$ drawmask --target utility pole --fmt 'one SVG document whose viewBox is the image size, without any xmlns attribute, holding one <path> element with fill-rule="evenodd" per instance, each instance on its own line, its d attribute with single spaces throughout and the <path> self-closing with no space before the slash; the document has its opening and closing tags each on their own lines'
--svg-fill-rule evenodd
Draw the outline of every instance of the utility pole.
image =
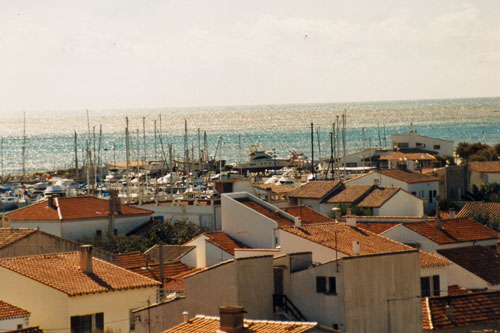
<svg viewBox="0 0 500 333">
<path fill-rule="evenodd" d="M 143 117 L 143 134 L 144 150 L 144 162 L 145 164 L 147 160 L 146 143 L 146 139 L 145 122 L 145 117 Z"/>
<path fill-rule="evenodd" d="M 314 130 L 313 126 L 314 127 L 313 123 L 311 123 L 311 173 L 313 176 L 313 178 L 315 173 L 314 166 Z"/>
<path fill-rule="evenodd" d="M 75 129 L 74 134 L 74 147 L 75 165 L 75 179 L 77 182 L 79 178 L 78 165 L 78 159 L 77 142 L 77 133 Z M 3 174 L 2 175 L 3 177 Z"/>
</svg>

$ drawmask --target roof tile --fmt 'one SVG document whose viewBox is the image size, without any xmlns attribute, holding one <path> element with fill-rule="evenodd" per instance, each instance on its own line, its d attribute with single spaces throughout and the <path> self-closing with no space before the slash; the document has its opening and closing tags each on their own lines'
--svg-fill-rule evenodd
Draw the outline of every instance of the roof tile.
<svg viewBox="0 0 500 333">
<path fill-rule="evenodd" d="M 292 198 L 315 199 L 321 199 L 323 198 L 337 187 L 341 182 L 339 181 L 310 181 L 297 189 L 291 192 L 287 195 Z"/>
<path fill-rule="evenodd" d="M 234 256 L 235 252 L 235 249 L 240 248 L 248 248 L 250 247 L 241 242 L 235 239 L 220 230 L 219 232 L 212 232 L 202 233 L 207 237 L 207 241 L 223 250 L 228 253 Z"/>
<path fill-rule="evenodd" d="M 372 189 L 372 185 L 350 185 L 344 187 L 340 192 L 336 194 L 327 201 L 329 203 L 352 203 L 356 201 L 366 194 Z"/>
<path fill-rule="evenodd" d="M 11 318 L 29 316 L 30 312 L 21 308 L 15 306 L 6 302 L 2 301 L 0 301 L 0 320 L 3 320 Z"/>
<path fill-rule="evenodd" d="M 375 171 L 383 175 L 409 184 L 416 183 L 429 182 L 440 181 L 440 178 L 431 176 L 413 171 L 409 170 L 404 171 L 400 169 L 390 169 L 386 170 L 381 170 Z"/>
<path fill-rule="evenodd" d="M 478 161 L 474 162 L 469 162 L 468 166 L 470 170 L 475 171 L 481 173 L 500 173 L 500 161 Z"/>
<path fill-rule="evenodd" d="M 380 207 L 397 193 L 401 190 L 400 188 L 391 187 L 387 188 L 376 188 L 364 198 L 361 202 L 356 205 L 359 207 L 373 207 L 377 208 Z"/>
<path fill-rule="evenodd" d="M 35 228 L 0 228 L 0 248 L 3 248 L 37 231 L 37 229 Z"/>
</svg>

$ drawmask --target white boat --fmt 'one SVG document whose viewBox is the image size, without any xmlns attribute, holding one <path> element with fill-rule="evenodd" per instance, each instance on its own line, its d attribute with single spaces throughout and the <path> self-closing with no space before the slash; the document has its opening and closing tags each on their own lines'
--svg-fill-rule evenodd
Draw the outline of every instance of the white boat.
<svg viewBox="0 0 500 333">
<path fill-rule="evenodd" d="M 286 167 L 302 167 L 302 161 L 294 154 L 289 158 L 277 158 L 273 152 L 266 152 L 255 147 L 249 152 L 249 159 L 247 162 L 237 163 L 234 169 L 245 171 L 255 172 L 267 170 L 280 169 Z"/>
</svg>

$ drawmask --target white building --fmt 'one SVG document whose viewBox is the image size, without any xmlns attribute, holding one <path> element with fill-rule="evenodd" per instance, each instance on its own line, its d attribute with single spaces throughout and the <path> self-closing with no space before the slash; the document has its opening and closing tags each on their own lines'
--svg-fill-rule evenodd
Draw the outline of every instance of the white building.
<svg viewBox="0 0 500 333">
<path fill-rule="evenodd" d="M 376 185 L 384 187 L 397 187 L 401 188 L 415 196 L 419 197 L 425 201 L 425 210 L 427 213 L 436 209 L 436 197 L 439 193 L 440 179 L 436 177 L 430 176 L 409 170 L 393 169 L 387 170 L 378 170 L 356 178 L 344 182 L 348 185 Z"/>
<path fill-rule="evenodd" d="M 0 300 L 0 332 L 12 331 L 29 327 L 29 322 L 30 312 L 21 308 Z"/>
<path fill-rule="evenodd" d="M 149 221 L 153 212 L 149 210 L 119 204 L 111 205 L 111 201 L 92 197 L 70 197 L 66 198 L 54 197 L 45 201 L 15 210 L 4 215 L 12 227 L 19 228 L 38 228 L 43 231 L 57 236 L 77 241 L 86 239 L 91 240 L 95 237 L 103 237 L 109 232 L 116 235 L 126 233 Z M 110 214 L 110 206 L 114 206 L 114 213 Z"/>
<path fill-rule="evenodd" d="M 83 246 L 79 252 L 69 252 L 0 259 L 0 293 L 6 302 L 13 303 L 31 312 L 30 324 L 48 331 L 56 330 L 62 332 L 82 332 L 86 326 L 96 329 L 129 332 L 131 323 L 128 319 L 131 310 L 142 307 L 156 300 L 157 289 L 160 283 L 91 256 L 91 246 Z"/>
<path fill-rule="evenodd" d="M 485 185 L 493 183 L 500 183 L 500 161 L 482 161 L 480 162 L 471 162 L 468 164 L 469 174 L 468 190 L 471 191 L 473 185 L 480 187 L 481 185 Z"/>
<path fill-rule="evenodd" d="M 407 134 L 395 134 L 391 135 L 392 147 L 399 150 L 416 148 L 428 151 L 436 152 L 442 155 L 448 155 L 452 156 L 454 151 L 454 145 L 453 141 L 446 140 L 437 138 L 434 138 L 418 135 L 416 130 L 412 130 Z"/>
</svg>

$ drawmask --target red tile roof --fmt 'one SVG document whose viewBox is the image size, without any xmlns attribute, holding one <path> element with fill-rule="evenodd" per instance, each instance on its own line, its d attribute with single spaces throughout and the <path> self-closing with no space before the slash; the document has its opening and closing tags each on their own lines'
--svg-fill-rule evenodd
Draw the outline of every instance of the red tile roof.
<svg viewBox="0 0 500 333">
<path fill-rule="evenodd" d="M 500 324 L 500 290 L 493 292 L 471 293 L 463 295 L 436 297 L 427 297 L 422 300 L 422 308 L 423 330 L 441 330 L 465 327 L 474 326 L 484 326 L 488 324 Z"/>
<path fill-rule="evenodd" d="M 376 188 L 365 197 L 362 201 L 357 204 L 358 207 L 372 207 L 376 208 L 380 207 L 384 204 L 397 193 L 400 191 L 404 191 L 402 189 L 393 187 L 387 188 Z"/>
<path fill-rule="evenodd" d="M 394 154 L 390 155 L 384 155 L 380 156 L 380 160 L 396 161 L 405 160 L 414 160 L 412 161 L 418 160 L 425 161 L 423 160 L 430 161 L 437 159 L 432 155 L 428 153 L 409 153 L 395 152 Z"/>
<path fill-rule="evenodd" d="M 366 194 L 372 190 L 372 185 L 350 185 L 345 187 L 343 190 L 336 194 L 327 201 L 329 203 L 352 203 L 356 201 Z"/>
<path fill-rule="evenodd" d="M 461 217 L 474 219 L 480 217 L 496 218 L 500 218 L 500 203 L 488 202 L 468 202 L 456 215 L 457 218 L 461 218 Z"/>
<path fill-rule="evenodd" d="M 470 219 L 451 219 L 451 220 L 442 220 L 443 229 L 439 229 L 436 225 L 436 222 L 415 222 L 402 224 L 406 227 L 439 244 L 447 244 L 472 241 L 492 239 L 498 239 L 498 234 L 494 231 L 485 226 Z"/>
<path fill-rule="evenodd" d="M 49 207 L 48 200 L 15 210 L 5 215 L 14 221 L 21 220 L 68 220 L 109 217 L 109 200 L 90 197 L 80 197 L 54 198 L 56 208 Z M 151 215 L 153 211 L 121 204 L 121 214 L 115 213 L 116 216 L 145 215 Z"/>
<path fill-rule="evenodd" d="M 116 254 L 114 264 L 124 268 L 128 268 L 145 266 L 147 264 L 146 259 L 142 253 L 138 251 L 134 251 L 136 252 L 132 252 L 120 254 Z"/>
<path fill-rule="evenodd" d="M 338 248 L 338 251 L 348 255 L 354 255 L 353 250 L 353 241 L 360 241 L 360 255 L 388 253 L 409 251 L 414 249 L 408 246 L 371 232 L 357 227 L 353 227 L 349 226 L 345 223 L 332 222 L 328 223 L 307 225 L 301 228 L 289 227 L 281 228 L 285 231 L 332 249 Z"/>
<path fill-rule="evenodd" d="M 161 281 L 160 274 L 160 264 L 150 264 L 146 266 L 127 268 L 131 271 L 141 275 L 157 281 Z M 181 262 L 174 262 L 170 263 L 164 263 L 164 277 L 167 278 L 178 275 L 182 273 L 192 271 L 193 269 L 192 267 Z"/>
<path fill-rule="evenodd" d="M 402 223 L 398 222 L 357 222 L 357 226 L 360 228 L 370 231 L 377 234 L 381 234 L 391 229 L 400 224 Z"/>
<path fill-rule="evenodd" d="M 211 232 L 203 233 L 202 235 L 206 236 L 208 242 L 218 247 L 228 253 L 234 256 L 235 249 L 240 248 L 248 248 L 250 247 L 241 242 L 235 239 L 220 230 L 219 232 Z"/>
<path fill-rule="evenodd" d="M 431 176 L 413 171 L 409 170 L 404 171 L 400 169 L 390 169 L 386 170 L 381 170 L 375 171 L 380 174 L 409 184 L 416 183 L 429 182 L 440 181 L 440 178 Z"/>
<path fill-rule="evenodd" d="M 317 223 L 332 222 L 333 220 L 328 217 L 323 215 L 309 207 L 301 205 L 302 206 L 298 206 L 280 207 L 280 208 L 289 214 L 297 217 L 301 217 L 302 223 L 309 224 Z"/>
<path fill-rule="evenodd" d="M 185 255 L 197 247 L 193 246 L 179 245 L 168 245 L 164 244 L 163 247 L 163 261 L 176 261 L 181 259 Z M 159 262 L 159 245 L 155 245 L 150 248 L 144 252 L 145 257 L 149 260 L 155 262 Z"/>
<path fill-rule="evenodd" d="M 493 249 L 489 247 L 477 246 L 472 246 L 470 247 L 464 247 L 438 250 L 438 253 L 453 262 L 486 281 L 487 282 L 492 285 L 500 285 L 500 255 Z"/>
<path fill-rule="evenodd" d="M 204 268 L 192 268 L 192 269 L 173 276 L 167 277 L 164 284 L 166 290 L 170 292 L 183 292 L 185 287 L 184 278 L 186 276 L 197 272 L 203 269 Z"/>
<path fill-rule="evenodd" d="M 154 287 L 160 285 L 158 282 L 96 258 L 92 258 L 93 274 L 87 274 L 81 271 L 80 266 L 80 257 L 79 252 L 66 252 L 60 253 L 7 258 L 0 259 L 0 267 L 10 270 L 27 277 L 72 296 L 87 294 L 147 287 Z"/>
<path fill-rule="evenodd" d="M 464 288 L 462 288 L 458 285 L 451 285 L 449 286 L 448 287 L 448 296 L 464 295 L 467 294 L 467 290 Z"/>
<path fill-rule="evenodd" d="M 277 222 L 279 227 L 285 227 L 294 225 L 294 222 L 278 213 L 279 210 L 276 206 L 276 211 L 272 211 L 269 209 L 256 202 L 246 198 L 241 199 L 237 199 L 239 202 L 261 214 Z"/>
<path fill-rule="evenodd" d="M 315 199 L 321 199 L 334 190 L 340 183 L 339 181 L 310 181 L 297 189 L 291 192 L 287 195 L 292 198 Z"/>
<path fill-rule="evenodd" d="M 4 320 L 12 318 L 23 317 L 29 316 L 30 312 L 21 308 L 15 306 L 3 301 L 0 301 L 0 320 Z"/>
<path fill-rule="evenodd" d="M 308 332 L 319 325 L 315 322 L 295 322 L 283 321 L 261 320 L 250 320 L 244 319 L 244 325 L 246 329 L 245 331 L 259 333 L 293 333 Z M 220 321 L 219 317 L 212 317 L 201 315 L 197 315 L 196 317 L 167 330 L 163 333 L 212 333 L 217 332 L 220 328 Z"/>
<path fill-rule="evenodd" d="M 419 251 L 420 253 L 420 267 L 423 268 L 427 268 L 440 267 L 450 265 L 450 263 L 448 260 L 438 257 L 437 256 L 427 252 L 423 251 Z"/>
<path fill-rule="evenodd" d="M 38 230 L 35 228 L 0 228 L 0 249 L 10 245 L 11 244 L 31 234 L 36 232 Z"/>
<path fill-rule="evenodd" d="M 500 173 L 500 161 L 479 161 L 475 162 L 469 162 L 468 166 L 470 170 L 475 171 L 481 173 Z"/>
</svg>

